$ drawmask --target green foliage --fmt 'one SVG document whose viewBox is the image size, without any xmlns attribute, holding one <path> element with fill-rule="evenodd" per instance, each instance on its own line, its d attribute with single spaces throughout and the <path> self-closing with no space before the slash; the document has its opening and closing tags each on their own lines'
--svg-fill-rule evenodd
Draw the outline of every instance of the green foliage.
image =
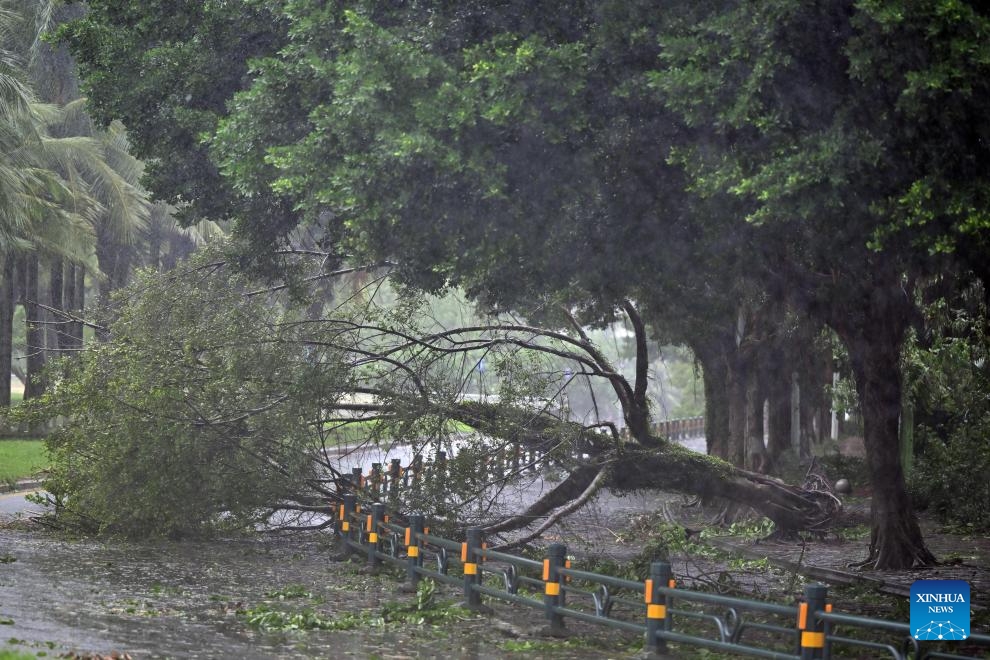
<svg viewBox="0 0 990 660">
<path fill-rule="evenodd" d="M 37 655 L 19 652 L 6 650 L 0 650 L 0 660 L 36 660 Z"/>
<path fill-rule="evenodd" d="M 184 268 L 166 276 L 147 272 L 120 294 L 121 313 L 111 327 L 111 341 L 93 346 L 74 360 L 60 362 L 50 375 L 50 392 L 22 412 L 36 420 L 58 418 L 64 421 L 47 440 L 53 467 L 45 485 L 56 501 L 61 519 L 90 529 L 136 535 L 181 535 L 242 528 L 264 519 L 269 506 L 292 497 L 313 474 L 311 419 L 318 414 L 320 398 L 333 381 L 333 358 L 324 350 L 321 363 L 309 360 L 292 311 L 243 294 L 248 282 L 220 268 L 216 254 L 204 254 Z"/>
<path fill-rule="evenodd" d="M 245 83 L 250 58 L 278 49 L 284 34 L 284 24 L 273 15 L 272 2 L 253 0 L 228 7 L 225 3 L 178 2 L 121 2 L 96 0 L 88 3 L 85 16 L 61 27 L 54 39 L 70 42 L 95 121 L 105 125 L 116 119 L 124 122 L 132 132 L 136 156 L 147 161 L 146 182 L 159 198 L 184 207 L 184 214 L 193 219 L 229 217 L 249 202 L 235 197 L 215 169 L 199 140 L 212 131 L 230 96 Z M 266 221 L 276 223 L 281 210 L 277 205 L 268 204 Z"/>
<path fill-rule="evenodd" d="M 278 589 L 270 590 L 265 593 L 266 597 L 276 600 L 297 599 L 303 598 L 312 599 L 313 595 L 304 585 L 294 584 Z"/>
<path fill-rule="evenodd" d="M 941 521 L 983 531 L 990 530 L 990 521 L 986 514 L 990 505 L 990 482 L 986 479 L 990 471 L 990 447 L 987 442 L 987 434 L 990 429 L 990 413 L 984 411 L 982 415 L 974 417 L 952 434 L 947 443 L 928 431 L 919 434 L 919 440 L 926 442 L 924 452 L 916 464 L 911 477 L 911 492 L 921 505 L 926 505 Z"/>
<path fill-rule="evenodd" d="M 990 490 L 986 477 L 990 470 L 990 447 L 986 441 L 990 428 L 990 402 L 985 394 L 990 390 L 990 338 L 987 334 L 986 313 L 983 288 L 977 287 L 965 292 L 962 305 L 951 305 L 945 300 L 936 301 L 925 308 L 929 334 L 924 345 L 916 338 L 908 344 L 905 357 L 905 384 L 915 406 L 915 448 L 917 459 L 911 478 L 912 493 L 921 505 L 926 505 L 944 521 L 970 528 L 990 529 L 986 513 L 990 503 Z"/>
<path fill-rule="evenodd" d="M 380 609 L 361 612 L 347 612 L 335 617 L 328 617 L 310 608 L 304 608 L 298 611 L 290 611 L 274 608 L 266 603 L 237 612 L 250 627 L 267 632 L 279 632 L 321 630 L 352 630 L 357 628 L 376 627 L 393 624 L 412 625 L 435 625 L 463 619 L 472 615 L 467 610 L 436 600 L 436 584 L 431 580 L 424 580 L 419 583 L 415 599 L 410 603 L 388 602 Z M 283 601 L 283 590 L 268 593 L 278 599 Z M 311 593 L 287 596 L 291 598 L 311 598 Z M 297 594 L 290 588 L 289 593 Z"/>
<path fill-rule="evenodd" d="M 360 615 L 348 612 L 336 618 L 325 617 L 308 608 L 298 612 L 286 612 L 263 604 L 237 613 L 245 619 L 248 626 L 266 632 L 277 632 L 320 630 L 350 630 L 368 624 Z"/>
</svg>

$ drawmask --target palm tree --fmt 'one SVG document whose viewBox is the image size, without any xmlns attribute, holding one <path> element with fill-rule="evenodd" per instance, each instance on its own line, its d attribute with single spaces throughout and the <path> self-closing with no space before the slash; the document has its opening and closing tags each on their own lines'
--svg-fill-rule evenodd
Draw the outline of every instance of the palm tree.
<svg viewBox="0 0 990 660">
<path fill-rule="evenodd" d="M 81 307 L 85 271 L 81 267 L 94 256 L 95 240 L 101 233 L 119 242 L 131 241 L 146 220 L 148 207 L 145 194 L 137 186 L 141 165 L 127 153 L 126 137 L 121 126 L 112 126 L 104 131 L 94 129 L 82 110 L 81 99 L 62 105 L 38 103 L 32 92 L 27 72 L 32 69 L 49 73 L 60 67 L 38 66 L 36 59 L 46 53 L 35 38 L 29 47 L 29 60 L 9 51 L 0 51 L 0 253 L 3 263 L 0 291 L 0 375 L 9 373 L 11 326 L 15 293 L 14 280 L 18 278 L 27 318 L 27 374 L 34 377 L 43 365 L 45 344 L 38 259 L 43 257 L 51 260 L 50 279 L 62 282 L 63 296 L 48 286 L 53 302 Z M 0 9 L 0 34 L 33 18 Z M 0 377 L 0 405 L 9 402 L 9 378 Z M 81 326 L 73 324 L 70 345 L 81 343 Z M 28 379 L 26 397 L 39 392 L 32 378 Z M 62 263 L 73 264 L 68 277 L 63 276 Z M 48 4 L 42 2 L 36 8 L 43 17 Z M 63 91 L 72 84 L 57 86 Z"/>
</svg>

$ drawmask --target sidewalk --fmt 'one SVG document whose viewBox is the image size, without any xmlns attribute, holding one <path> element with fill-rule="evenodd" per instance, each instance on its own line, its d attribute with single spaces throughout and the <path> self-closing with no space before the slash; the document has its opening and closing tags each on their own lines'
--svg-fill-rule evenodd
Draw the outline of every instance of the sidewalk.
<svg viewBox="0 0 990 660">
<path fill-rule="evenodd" d="M 40 488 L 43 481 L 44 480 L 32 478 L 33 479 L 22 479 L 17 481 L 13 484 L 0 482 L 0 494 L 36 490 Z"/>
</svg>

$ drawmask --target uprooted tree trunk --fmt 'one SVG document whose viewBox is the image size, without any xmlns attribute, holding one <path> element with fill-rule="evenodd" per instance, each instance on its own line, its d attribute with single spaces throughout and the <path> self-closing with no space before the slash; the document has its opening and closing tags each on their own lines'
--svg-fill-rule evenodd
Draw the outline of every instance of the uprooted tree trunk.
<svg viewBox="0 0 990 660">
<path fill-rule="evenodd" d="M 556 437 L 579 437 L 588 457 L 583 459 L 565 459 L 570 473 L 563 481 L 524 511 L 488 526 L 487 533 L 503 532 L 527 526 L 536 518 L 550 515 L 580 498 L 593 486 L 621 491 L 644 490 L 661 490 L 711 498 L 722 498 L 751 507 L 773 521 L 781 533 L 788 534 L 803 530 L 820 530 L 829 527 L 840 507 L 837 500 L 826 492 L 805 490 L 777 479 L 736 467 L 723 460 L 695 452 L 650 434 L 644 443 L 637 437 L 630 443 L 616 444 L 606 436 L 586 430 L 578 425 L 528 411 L 513 410 L 494 404 L 463 402 L 445 412 L 453 418 L 486 434 L 510 434 L 513 441 L 532 448 L 545 449 L 554 446 Z"/>
</svg>

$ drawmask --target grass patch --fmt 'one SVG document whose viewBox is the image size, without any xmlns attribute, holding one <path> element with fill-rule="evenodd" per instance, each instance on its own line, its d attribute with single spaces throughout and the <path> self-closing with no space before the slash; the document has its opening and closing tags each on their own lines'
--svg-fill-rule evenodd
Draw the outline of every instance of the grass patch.
<svg viewBox="0 0 990 660">
<path fill-rule="evenodd" d="M 14 651 L 0 650 L 0 660 L 35 660 L 36 656 Z"/>
<path fill-rule="evenodd" d="M 43 440 L 0 439 L 0 483 L 11 483 L 21 479 L 29 477 L 47 468 L 50 462 Z"/>
</svg>

